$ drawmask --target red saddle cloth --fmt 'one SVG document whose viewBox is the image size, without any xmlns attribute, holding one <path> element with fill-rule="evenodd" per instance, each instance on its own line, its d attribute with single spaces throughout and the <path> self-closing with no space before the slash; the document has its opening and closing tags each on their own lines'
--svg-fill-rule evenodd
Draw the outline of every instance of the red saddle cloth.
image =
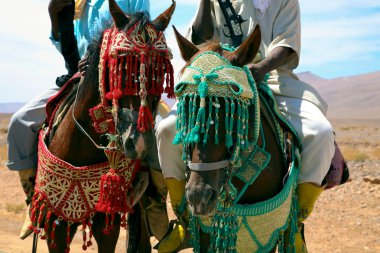
<svg viewBox="0 0 380 253">
<path fill-rule="evenodd" d="M 52 119 L 56 109 L 60 106 L 59 105 L 70 92 L 74 85 L 79 82 L 82 75 L 79 72 L 74 75 L 71 78 L 67 83 L 62 86 L 58 93 L 51 97 L 49 99 L 46 106 L 46 112 L 47 116 L 46 123 L 50 125 Z"/>
</svg>

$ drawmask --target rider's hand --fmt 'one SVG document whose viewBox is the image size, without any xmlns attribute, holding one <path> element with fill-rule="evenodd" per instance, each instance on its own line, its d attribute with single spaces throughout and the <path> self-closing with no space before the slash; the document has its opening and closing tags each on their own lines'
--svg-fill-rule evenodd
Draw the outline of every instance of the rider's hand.
<svg viewBox="0 0 380 253">
<path fill-rule="evenodd" d="M 87 68 L 88 70 L 89 62 L 89 58 L 87 54 L 79 61 L 78 66 L 79 71 L 84 77 L 86 73 Z"/>
<path fill-rule="evenodd" d="M 71 6 L 73 1 L 71 0 L 50 0 L 48 7 L 49 14 L 52 16 L 54 16 L 58 14 L 63 8 L 67 6 Z"/>
<path fill-rule="evenodd" d="M 259 65 L 260 64 L 248 64 L 247 66 L 250 70 L 255 81 L 256 85 L 263 81 L 266 73 Z"/>
</svg>

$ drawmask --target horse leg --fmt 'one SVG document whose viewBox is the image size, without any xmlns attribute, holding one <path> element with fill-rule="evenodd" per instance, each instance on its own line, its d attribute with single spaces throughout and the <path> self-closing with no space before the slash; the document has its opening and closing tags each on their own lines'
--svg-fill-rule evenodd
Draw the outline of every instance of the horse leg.
<svg viewBox="0 0 380 253">
<path fill-rule="evenodd" d="M 140 209 L 138 205 L 134 205 L 134 212 L 128 214 L 127 225 L 128 223 L 127 246 L 127 253 L 133 253 L 137 252 L 138 246 L 140 240 L 141 228 L 141 213 Z"/>
<path fill-rule="evenodd" d="M 150 236 L 148 231 L 146 222 L 142 214 L 142 206 L 140 203 L 134 207 L 134 212 L 128 215 L 128 228 L 127 249 L 127 253 L 135 253 L 137 252 L 142 253 L 146 253 L 151 252 Z"/>
<path fill-rule="evenodd" d="M 200 236 L 199 234 L 200 240 L 199 239 L 200 247 L 200 252 L 204 252 L 204 253 L 208 252 L 210 245 L 211 247 L 210 242 L 210 234 L 204 233 L 201 231 L 200 232 Z"/>
<path fill-rule="evenodd" d="M 68 222 L 64 221 L 59 221 L 57 217 L 53 215 L 52 216 L 48 221 L 49 225 L 49 229 L 47 232 L 47 244 L 49 252 L 50 253 L 65 253 L 67 249 L 69 249 L 72 240 L 77 230 L 78 224 L 77 223 L 71 224 L 68 232 Z M 55 227 L 53 231 L 53 228 L 53 223 L 55 223 Z M 68 235 L 69 236 L 69 240 L 67 239 Z M 51 234 L 54 233 L 54 235 Z M 68 234 L 69 231 L 69 235 Z"/>
<path fill-rule="evenodd" d="M 111 230 L 110 228 L 109 234 L 104 234 L 103 230 L 106 228 L 106 214 L 102 213 L 98 213 L 94 216 L 93 221 L 93 223 L 92 227 L 93 235 L 97 243 L 98 249 L 98 253 L 114 253 L 115 251 L 117 242 L 119 237 L 120 229 L 120 216 L 119 214 L 115 214 Z"/>
<path fill-rule="evenodd" d="M 140 235 L 141 237 L 139 245 L 139 249 L 138 252 L 141 253 L 149 253 L 153 250 L 152 249 L 150 241 L 150 234 L 148 230 L 148 226 L 147 221 L 145 217 L 147 216 L 143 215 L 140 215 L 140 219 L 141 233 Z M 139 207 L 142 211 L 144 208 L 140 201 L 139 206 Z"/>
</svg>

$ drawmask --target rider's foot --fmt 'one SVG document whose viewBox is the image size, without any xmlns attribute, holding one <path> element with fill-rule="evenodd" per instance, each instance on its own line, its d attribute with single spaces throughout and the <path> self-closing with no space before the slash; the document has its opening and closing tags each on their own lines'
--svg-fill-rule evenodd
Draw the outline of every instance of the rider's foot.
<svg viewBox="0 0 380 253">
<path fill-rule="evenodd" d="M 23 240 L 29 236 L 29 235 L 33 233 L 32 224 L 32 220 L 31 222 L 29 211 L 30 209 L 30 205 L 28 205 L 28 207 L 26 211 L 26 216 L 22 227 L 19 236 L 19 238 Z"/>
<path fill-rule="evenodd" d="M 304 236 L 304 225 L 302 222 L 297 232 L 295 235 L 295 242 L 294 240 L 295 246 L 295 252 L 300 253 L 308 253 Z"/>
<path fill-rule="evenodd" d="M 185 230 L 181 224 L 177 221 L 172 221 L 170 222 L 169 229 L 167 234 L 159 243 L 156 247 L 157 247 L 159 253 L 170 253 L 175 252 L 180 249 L 185 238 Z"/>
</svg>

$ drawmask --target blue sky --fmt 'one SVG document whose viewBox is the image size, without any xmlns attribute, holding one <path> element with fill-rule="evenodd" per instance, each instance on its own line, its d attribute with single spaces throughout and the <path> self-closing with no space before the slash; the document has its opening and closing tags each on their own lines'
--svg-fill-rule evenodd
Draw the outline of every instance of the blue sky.
<svg viewBox="0 0 380 253">
<path fill-rule="evenodd" d="M 372 0 L 318 0 L 299 0 L 301 8 L 302 36 L 302 47 L 300 64 L 295 72 L 310 71 L 324 78 L 332 78 L 342 76 L 348 76 L 371 72 L 380 70 L 380 1 Z M 1 41 L 0 54 L 0 103 L 9 102 L 26 102 L 39 93 L 54 83 L 55 77 L 65 73 L 63 58 L 49 42 L 50 24 L 47 10 L 48 0 L 20 0 L 16 1 L 6 1 L 0 11 L 0 37 Z M 198 0 L 177 0 L 177 7 L 171 23 L 175 25 L 183 34 L 197 8 Z M 151 0 L 151 15 L 153 19 L 171 4 L 171 0 Z M 171 28 L 167 32 L 168 42 L 174 53 L 174 64 L 178 69 L 182 64 Z"/>
</svg>

